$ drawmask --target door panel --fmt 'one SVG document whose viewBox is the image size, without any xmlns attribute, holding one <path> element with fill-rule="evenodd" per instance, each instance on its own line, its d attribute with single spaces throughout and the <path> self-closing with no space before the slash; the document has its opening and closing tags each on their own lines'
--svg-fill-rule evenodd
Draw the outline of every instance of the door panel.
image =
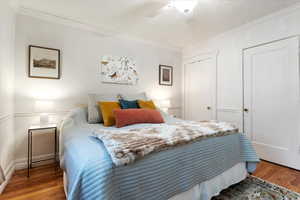
<svg viewBox="0 0 300 200">
<path fill-rule="evenodd" d="M 244 107 L 250 111 L 244 113 L 244 126 L 246 134 L 251 138 L 260 157 L 266 160 L 288 166 L 293 168 L 300 169 L 299 163 L 299 107 L 299 60 L 298 51 L 299 44 L 298 37 L 279 41 L 265 45 L 245 50 L 244 53 Z"/>
<path fill-rule="evenodd" d="M 214 88 L 215 84 L 212 82 L 216 79 L 212 76 L 215 76 L 215 69 L 214 71 L 215 65 L 213 59 L 207 59 L 200 61 L 185 65 L 185 118 L 188 120 L 193 120 L 197 121 L 204 120 L 210 120 L 214 118 L 214 105 L 213 101 L 214 101 L 213 93 L 215 92 Z"/>
</svg>

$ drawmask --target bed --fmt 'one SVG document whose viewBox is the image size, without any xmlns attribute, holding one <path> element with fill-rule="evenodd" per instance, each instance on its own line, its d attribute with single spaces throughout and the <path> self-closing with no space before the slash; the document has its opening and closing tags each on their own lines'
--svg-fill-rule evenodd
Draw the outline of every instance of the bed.
<svg viewBox="0 0 300 200">
<path fill-rule="evenodd" d="M 248 173 L 254 171 L 259 160 L 249 140 L 242 134 L 235 134 L 218 137 L 214 137 L 184 145 L 148 155 L 134 163 L 123 166 L 115 166 L 102 141 L 93 136 L 93 130 L 97 129 L 110 130 L 117 129 L 114 127 L 105 127 L 101 124 L 87 124 L 87 108 L 76 108 L 62 122 L 60 130 L 60 157 L 61 167 L 64 171 L 64 178 L 65 190 L 67 198 L 71 200 L 86 199 L 121 200 L 153 200 L 184 200 L 206 200 L 210 199 L 224 189 L 245 179 Z M 155 124 L 137 124 L 121 128 L 125 129 L 154 126 L 158 126 Z M 165 123 L 180 121 L 180 120 L 164 114 Z"/>
</svg>

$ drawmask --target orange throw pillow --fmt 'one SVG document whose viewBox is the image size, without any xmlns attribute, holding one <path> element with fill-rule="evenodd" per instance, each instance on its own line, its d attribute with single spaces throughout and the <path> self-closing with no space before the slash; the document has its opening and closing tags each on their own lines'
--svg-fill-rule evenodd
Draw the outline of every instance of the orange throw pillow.
<svg viewBox="0 0 300 200">
<path fill-rule="evenodd" d="M 101 111 L 102 111 L 103 120 L 104 122 L 104 126 L 111 126 L 115 125 L 115 119 L 113 111 L 116 110 L 121 109 L 121 108 L 118 102 L 98 102 L 98 106 L 99 106 Z"/>
<path fill-rule="evenodd" d="M 138 100 L 138 103 L 140 108 L 149 109 L 156 109 L 156 107 L 153 101 L 152 100 L 148 101 Z"/>
<path fill-rule="evenodd" d="M 163 118 L 158 110 L 148 109 L 115 109 L 114 112 L 114 114 L 116 122 L 116 127 L 120 128 L 125 126 L 134 124 L 143 123 L 164 123 L 164 119 Z"/>
</svg>

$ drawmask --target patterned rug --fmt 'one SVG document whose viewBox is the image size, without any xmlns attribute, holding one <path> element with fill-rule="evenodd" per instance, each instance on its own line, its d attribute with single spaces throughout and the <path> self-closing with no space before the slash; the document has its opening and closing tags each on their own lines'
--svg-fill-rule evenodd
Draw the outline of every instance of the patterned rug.
<svg viewBox="0 0 300 200">
<path fill-rule="evenodd" d="M 300 200 L 300 194 L 289 190 L 285 188 L 270 183 L 258 178 L 251 176 L 249 176 L 246 180 L 242 181 L 242 182 L 232 186 L 229 188 L 221 192 L 222 193 L 218 196 L 213 198 L 212 200 Z"/>
</svg>

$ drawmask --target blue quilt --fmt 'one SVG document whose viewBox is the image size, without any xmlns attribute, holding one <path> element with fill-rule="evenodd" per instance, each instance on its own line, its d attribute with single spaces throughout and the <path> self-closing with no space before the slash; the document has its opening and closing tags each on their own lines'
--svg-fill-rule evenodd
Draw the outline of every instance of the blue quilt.
<svg viewBox="0 0 300 200">
<path fill-rule="evenodd" d="M 219 175 L 240 162 L 246 162 L 247 166 L 248 172 L 253 172 L 259 159 L 249 140 L 242 134 L 236 134 L 211 138 L 148 155 L 144 158 L 126 166 L 120 166 L 116 167 L 113 163 L 103 143 L 98 139 L 92 136 L 92 129 L 97 128 L 102 128 L 100 124 L 90 125 L 86 123 L 86 111 L 80 110 L 63 122 L 61 138 L 61 164 L 66 173 L 68 181 L 68 200 L 165 200 L 170 198 L 177 194 L 187 191 L 196 185 L 213 178 Z M 141 124 L 127 127 L 128 128 L 138 128 L 152 125 Z M 167 119 L 166 121 L 171 120 L 175 119 Z"/>
</svg>

